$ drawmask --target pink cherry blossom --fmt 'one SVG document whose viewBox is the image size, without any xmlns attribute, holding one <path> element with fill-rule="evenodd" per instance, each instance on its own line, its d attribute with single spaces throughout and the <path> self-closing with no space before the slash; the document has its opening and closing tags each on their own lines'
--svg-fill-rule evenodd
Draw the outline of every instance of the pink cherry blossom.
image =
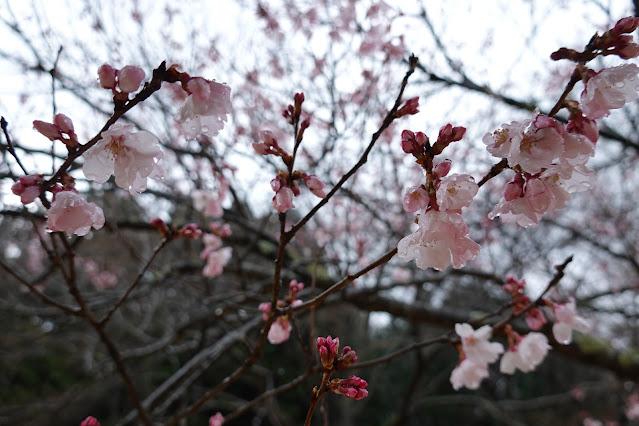
<svg viewBox="0 0 639 426">
<path fill-rule="evenodd" d="M 406 212 L 410 213 L 427 208 L 429 204 L 429 198 L 428 194 L 426 190 L 420 187 L 408 187 L 402 201 L 402 206 Z"/>
<path fill-rule="evenodd" d="M 585 116 L 591 119 L 599 119 L 609 116 L 611 109 L 619 109 L 627 103 L 638 100 L 639 82 L 637 76 L 639 73 L 639 67 L 635 64 L 626 64 L 618 66 L 603 69 L 592 77 L 587 81 L 585 90 L 581 93 L 581 107 Z"/>
<path fill-rule="evenodd" d="M 452 263 L 455 269 L 461 268 L 470 260 L 474 259 L 479 252 L 480 246 L 468 237 L 469 230 L 460 214 L 430 210 L 420 215 L 419 220 L 419 228 L 416 232 L 405 237 L 398 243 L 398 258 L 405 262 L 415 259 L 417 268 L 426 269 L 430 267 L 439 270 L 445 270 Z"/>
<path fill-rule="evenodd" d="M 151 133 L 144 131 L 134 132 L 134 125 L 116 123 L 108 130 L 102 133 L 102 137 L 95 146 L 84 153 L 85 162 L 83 167 L 83 171 L 87 179 L 102 183 L 106 182 L 111 175 L 115 175 L 115 182 L 119 187 L 127 190 L 133 195 L 146 190 L 148 177 L 156 179 L 161 177 L 161 171 L 158 163 L 163 156 L 158 140 Z"/>
<path fill-rule="evenodd" d="M 464 207 L 468 207 L 477 193 L 479 189 L 472 176 L 465 174 L 453 174 L 442 178 L 436 192 L 437 201 L 440 211 L 452 211 L 459 212 Z"/>
<path fill-rule="evenodd" d="M 222 426 L 224 422 L 224 419 L 221 413 L 219 412 L 218 411 L 215 415 L 210 417 L 209 422 L 209 426 Z"/>
<path fill-rule="evenodd" d="M 478 389 L 482 380 L 489 376 L 488 367 L 486 363 L 478 363 L 469 359 L 464 359 L 452 372 L 450 379 L 453 389 L 458 390 L 463 387 L 470 389 Z"/>
<path fill-rule="evenodd" d="M 525 317 L 525 321 L 528 326 L 531 330 L 540 330 L 547 321 L 542 311 L 535 307 L 526 312 Z"/>
<path fill-rule="evenodd" d="M 469 324 L 458 324 L 455 325 L 455 332 L 460 336 L 462 344 L 462 348 L 466 358 L 478 364 L 487 364 L 496 361 L 500 354 L 504 352 L 503 346 L 499 343 L 489 341 L 492 334 L 492 328 L 487 325 L 481 327 L 475 331 Z"/>
<path fill-rule="evenodd" d="M 47 225 L 50 230 L 56 232 L 65 232 L 70 236 L 75 233 L 79 236 L 84 236 L 90 231 L 91 227 L 97 230 L 103 227 L 105 220 L 103 210 L 94 203 L 88 202 L 77 193 L 73 191 L 62 191 L 57 193 L 47 213 Z"/>
<path fill-rule="evenodd" d="M 279 344 L 284 342 L 289 339 L 292 328 L 291 324 L 286 316 L 279 316 L 271 326 L 267 335 L 268 341 L 272 344 Z"/>
<path fill-rule="evenodd" d="M 566 345 L 572 342 L 572 331 L 575 330 L 585 333 L 590 331 L 591 327 L 590 323 L 583 318 L 577 315 L 575 302 L 573 298 L 567 304 L 558 304 L 554 305 L 555 324 L 554 324 L 552 329 L 555 339 L 560 343 Z"/>
<path fill-rule="evenodd" d="M 176 122 L 181 123 L 183 132 L 186 139 L 194 139 L 201 134 L 211 137 L 216 136 L 223 127 L 232 108 L 230 96 L 231 90 L 228 86 L 214 81 L 210 81 L 200 77 L 194 77 L 186 85 L 186 89 L 189 95 L 184 103 L 180 108 L 175 117 Z"/>
<path fill-rule="evenodd" d="M 29 175 L 20 177 L 12 186 L 11 189 L 14 194 L 21 197 L 21 202 L 26 205 L 29 204 L 39 197 L 42 191 L 43 179 L 43 175 Z"/>
<path fill-rule="evenodd" d="M 533 371 L 545 358 L 550 348 L 546 336 L 540 333 L 532 332 L 522 338 L 514 350 L 509 350 L 502 356 L 500 366 L 500 372 L 507 374 L 513 374 L 516 369 L 526 372 Z"/>
</svg>

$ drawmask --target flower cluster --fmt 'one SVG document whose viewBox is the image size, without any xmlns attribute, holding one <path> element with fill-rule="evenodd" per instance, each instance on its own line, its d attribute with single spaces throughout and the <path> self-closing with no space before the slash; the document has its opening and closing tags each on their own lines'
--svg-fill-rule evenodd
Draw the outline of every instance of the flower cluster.
<svg viewBox="0 0 639 426">
<path fill-rule="evenodd" d="M 83 167 L 83 171 L 87 179 L 100 183 L 104 183 L 113 175 L 118 186 L 129 191 L 133 195 L 146 190 L 148 178 L 159 179 L 163 175 L 158 163 L 163 155 L 158 139 L 147 131 L 134 131 L 134 125 L 116 123 L 108 130 L 102 133 L 101 138 L 94 146 L 84 153 L 85 162 Z"/>
<path fill-rule="evenodd" d="M 452 263 L 454 268 L 461 268 L 478 254 L 480 247 L 468 237 L 469 230 L 461 215 L 462 208 L 470 205 L 479 188 L 470 175 L 462 174 L 449 174 L 451 167 L 450 159 L 434 164 L 432 157 L 440 152 L 451 143 L 460 140 L 465 132 L 465 128 L 448 124 L 441 128 L 436 143 L 431 146 L 428 137 L 420 132 L 416 134 L 406 129 L 402 134 L 402 149 L 415 157 L 417 162 L 426 170 L 427 183 L 408 188 L 402 200 L 404 210 L 410 213 L 420 211 L 417 231 L 401 239 L 398 245 L 398 256 L 403 262 L 415 259 L 417 267 L 424 269 L 431 267 L 438 270 L 444 270 Z"/>
<path fill-rule="evenodd" d="M 516 172 L 515 177 L 505 187 L 504 198 L 489 214 L 490 219 L 500 216 L 504 222 L 517 224 L 524 227 L 537 225 L 543 214 L 553 212 L 563 207 L 570 198 L 571 193 L 583 191 L 590 187 L 590 177 L 593 172 L 585 166 L 589 158 L 594 155 L 594 143 L 588 136 L 568 130 L 578 130 L 578 125 L 574 124 L 568 128 L 558 121 L 554 119 L 536 112 L 532 119 L 502 125 L 501 129 L 485 135 L 482 141 L 487 145 L 487 149 L 493 156 L 506 158 L 510 167 Z"/>
<path fill-rule="evenodd" d="M 272 324 L 269 330 L 267 337 L 268 341 L 272 344 L 280 344 L 289 339 L 292 328 L 288 316 L 280 314 Z M 304 285 L 296 280 L 292 280 L 289 285 L 289 292 L 285 299 L 277 301 L 277 307 L 281 308 L 298 305 L 303 302 L 297 298 L 298 293 L 303 289 Z M 271 310 L 271 302 L 263 302 L 258 306 L 258 310 L 262 311 L 262 317 L 264 321 L 267 321 Z"/>
<path fill-rule="evenodd" d="M 355 351 L 350 346 L 346 346 L 343 348 L 340 356 L 338 356 L 339 346 L 339 338 L 332 339 L 330 335 L 327 338 L 319 337 L 316 343 L 317 348 L 320 355 L 321 362 L 324 369 L 329 371 L 334 370 L 344 369 L 357 362 L 357 356 Z"/>
</svg>

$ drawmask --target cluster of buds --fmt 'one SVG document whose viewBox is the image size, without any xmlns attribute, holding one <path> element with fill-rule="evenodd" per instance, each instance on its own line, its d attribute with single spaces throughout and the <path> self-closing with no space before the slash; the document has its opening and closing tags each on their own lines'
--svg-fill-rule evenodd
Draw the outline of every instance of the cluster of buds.
<svg viewBox="0 0 639 426">
<path fill-rule="evenodd" d="M 139 88 L 146 75 L 144 71 L 139 67 L 131 65 L 127 65 L 119 70 L 114 68 L 110 65 L 106 63 L 99 67 L 98 72 L 99 83 L 102 88 L 112 90 L 114 97 L 123 98 L 125 101 L 130 93 L 136 92 Z"/>
<path fill-rule="evenodd" d="M 300 190 L 297 181 L 302 180 L 310 191 L 316 196 L 320 198 L 327 197 L 324 191 L 325 185 L 316 175 L 310 174 L 297 170 L 290 174 L 287 172 L 280 170 L 277 175 L 270 183 L 275 194 L 272 200 L 272 204 L 278 212 L 283 213 L 290 209 L 295 207 L 293 203 L 293 198 L 300 195 Z"/>
<path fill-rule="evenodd" d="M 38 120 L 34 120 L 33 123 L 34 128 L 40 133 L 52 141 L 59 140 L 65 144 L 69 150 L 77 147 L 79 143 L 78 142 L 77 135 L 75 134 L 72 120 L 64 114 L 59 113 L 54 116 L 53 123 L 49 123 Z"/>
<path fill-rule="evenodd" d="M 518 280 L 513 276 L 507 273 L 506 278 L 506 283 L 503 287 L 504 290 L 511 294 L 512 298 L 513 308 L 514 313 L 518 313 L 529 307 L 530 299 L 525 293 L 525 289 L 526 283 L 525 279 Z M 536 307 L 532 307 L 525 312 L 525 320 L 529 328 L 533 330 L 539 330 L 547 321 L 542 311 Z"/>
<path fill-rule="evenodd" d="M 466 128 L 459 126 L 453 126 L 449 123 L 442 127 L 439 131 L 437 141 L 431 146 L 429 138 L 422 132 L 415 133 L 409 130 L 404 130 L 401 135 L 402 138 L 401 145 L 404 152 L 412 155 L 416 158 L 416 162 L 428 171 L 434 156 L 442 153 L 445 148 L 452 143 L 461 140 L 466 132 Z"/>
<path fill-rule="evenodd" d="M 328 389 L 337 394 L 342 395 L 355 400 L 360 400 L 368 396 L 368 391 L 365 389 L 368 384 L 365 380 L 352 374 L 348 379 L 335 379 L 328 383 Z"/>
<path fill-rule="evenodd" d="M 585 52 L 579 52 L 573 49 L 563 47 L 559 49 L 551 54 L 551 59 L 556 60 L 567 59 L 576 62 L 581 62 L 585 59 L 590 60 L 599 55 L 616 55 L 624 59 L 630 59 L 639 56 L 639 45 L 633 42 L 633 38 L 630 34 L 638 28 L 639 24 L 639 18 L 635 17 L 627 17 L 619 20 L 612 29 L 608 30 L 601 36 L 595 35 L 589 45 L 592 52 L 585 56 Z"/>
<path fill-rule="evenodd" d="M 292 327 L 287 315 L 281 315 L 272 323 L 267 336 L 268 341 L 272 344 L 279 344 L 289 339 Z M 284 308 L 288 306 L 295 306 L 301 304 L 301 300 L 297 299 L 297 295 L 301 292 L 304 287 L 304 284 L 296 280 L 292 280 L 289 285 L 289 292 L 285 299 L 277 301 L 277 308 Z M 262 317 L 264 321 L 267 321 L 271 311 L 271 302 L 263 302 L 257 307 L 262 313 Z"/>
<path fill-rule="evenodd" d="M 358 359 L 355 351 L 349 346 L 345 346 L 342 350 L 341 354 L 338 358 L 339 344 L 339 338 L 333 339 L 330 335 L 326 338 L 320 337 L 317 338 L 316 344 L 320 357 L 323 368 L 328 371 L 339 370 L 347 368 L 354 364 Z"/>
</svg>

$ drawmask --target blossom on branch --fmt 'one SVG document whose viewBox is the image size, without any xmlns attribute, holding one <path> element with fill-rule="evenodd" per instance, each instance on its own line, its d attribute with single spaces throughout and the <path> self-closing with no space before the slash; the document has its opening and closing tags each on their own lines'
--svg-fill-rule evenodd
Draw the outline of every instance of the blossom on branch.
<svg viewBox="0 0 639 426">
<path fill-rule="evenodd" d="M 100 207 L 93 203 L 88 202 L 75 191 L 66 190 L 57 193 L 47 212 L 47 225 L 50 230 L 56 232 L 66 232 L 70 237 L 73 233 L 79 236 L 87 235 L 92 226 L 95 230 L 101 229 L 105 222 L 103 211 Z"/>
<path fill-rule="evenodd" d="M 443 271 L 452 263 L 455 269 L 461 268 L 469 261 L 475 258 L 479 252 L 480 246 L 468 237 L 469 229 L 459 213 L 443 212 L 429 210 L 419 216 L 419 227 L 417 231 L 401 239 L 398 244 L 398 258 L 405 262 L 415 259 L 417 267 L 421 269 L 433 268 L 437 270 Z"/>
<path fill-rule="evenodd" d="M 576 310 L 576 305 L 574 299 L 570 299 L 569 303 L 563 304 L 554 304 L 553 307 L 555 318 L 555 323 L 552 328 L 553 334 L 557 342 L 566 345 L 571 343 L 573 329 L 584 333 L 589 332 L 591 328 L 591 324 L 582 317 L 578 316 Z"/>
<path fill-rule="evenodd" d="M 210 417 L 209 420 L 209 426 L 222 426 L 224 422 L 224 418 L 220 412 L 217 412 L 215 415 Z"/>
<path fill-rule="evenodd" d="M 487 325 L 481 327 L 475 331 L 469 324 L 458 324 L 455 325 L 455 332 L 461 337 L 462 348 L 466 358 L 478 363 L 491 363 L 497 360 L 500 354 L 504 352 L 504 347 L 499 343 L 488 341 L 492 335 L 492 328 Z"/>
<path fill-rule="evenodd" d="M 545 358 L 550 348 L 546 336 L 540 333 L 532 332 L 521 338 L 521 340 L 502 356 L 500 366 L 500 372 L 507 374 L 513 374 L 516 369 L 526 372 L 533 371 Z"/>
<path fill-rule="evenodd" d="M 81 422 L 80 426 L 101 426 L 99 421 L 95 418 L 91 416 L 90 416 Z"/>
<path fill-rule="evenodd" d="M 181 124 L 184 135 L 187 140 L 194 139 L 201 134 L 211 137 L 216 136 L 223 127 L 232 109 L 230 96 L 231 90 L 229 86 L 199 77 L 193 77 L 186 84 L 186 90 L 189 95 L 175 116 L 175 120 Z"/>
<path fill-rule="evenodd" d="M 147 184 L 147 178 L 159 179 L 162 173 L 158 163 L 163 156 L 158 139 L 147 131 L 134 132 L 134 125 L 116 123 L 108 130 L 102 133 L 102 138 L 91 148 L 83 154 L 85 160 L 83 171 L 87 179 L 102 183 L 106 182 L 111 175 L 115 175 L 115 182 L 119 187 L 127 190 L 133 195 L 146 190 Z"/>
<path fill-rule="evenodd" d="M 484 363 L 478 363 L 469 359 L 464 359 L 453 371 L 451 374 L 450 381 L 454 390 L 458 390 L 463 387 L 470 389 L 478 389 L 482 380 L 489 376 L 488 365 Z"/>
<path fill-rule="evenodd" d="M 585 116 L 591 119 L 599 119 L 609 116 L 611 109 L 619 109 L 627 103 L 638 100 L 639 82 L 638 76 L 639 72 L 639 67 L 635 64 L 626 64 L 604 69 L 589 78 L 585 84 L 586 86 L 581 95 L 581 107 Z"/>
<path fill-rule="evenodd" d="M 19 177 L 18 181 L 12 185 L 11 189 L 14 194 L 20 196 L 22 204 L 26 205 L 29 204 L 39 197 L 42 191 L 43 185 L 43 175 L 29 175 L 25 176 Z"/>
</svg>

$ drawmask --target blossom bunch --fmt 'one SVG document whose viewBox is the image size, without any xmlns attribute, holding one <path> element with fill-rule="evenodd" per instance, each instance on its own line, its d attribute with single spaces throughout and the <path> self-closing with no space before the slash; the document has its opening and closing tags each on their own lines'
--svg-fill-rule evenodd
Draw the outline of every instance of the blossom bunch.
<svg viewBox="0 0 639 426">
<path fill-rule="evenodd" d="M 272 324 L 267 335 L 268 341 L 272 344 L 279 344 L 288 340 L 293 326 L 291 325 L 287 315 L 279 315 Z M 303 302 L 297 298 L 298 293 L 304 288 L 304 284 L 293 279 L 289 284 L 289 292 L 285 299 L 277 301 L 277 307 L 282 308 L 299 305 Z M 262 313 L 262 317 L 264 321 L 268 320 L 271 310 L 271 302 L 263 302 L 257 307 Z"/>
</svg>

